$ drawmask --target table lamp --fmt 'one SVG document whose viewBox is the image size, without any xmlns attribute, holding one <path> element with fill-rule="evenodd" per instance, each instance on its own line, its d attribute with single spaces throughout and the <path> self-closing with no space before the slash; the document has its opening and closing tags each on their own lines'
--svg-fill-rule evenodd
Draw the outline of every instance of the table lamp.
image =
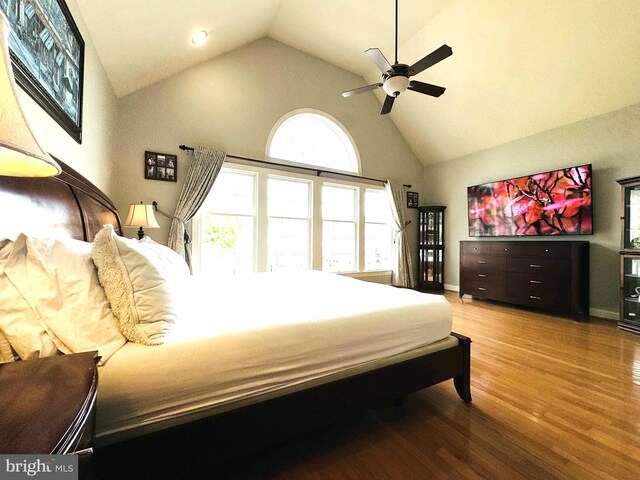
<svg viewBox="0 0 640 480">
<path fill-rule="evenodd" d="M 138 204 L 131 204 L 123 227 L 130 228 L 139 227 L 138 233 L 138 237 L 140 240 L 144 237 L 145 233 L 143 228 L 160 228 L 153 211 L 153 205 L 146 205 L 141 202 Z"/>
</svg>

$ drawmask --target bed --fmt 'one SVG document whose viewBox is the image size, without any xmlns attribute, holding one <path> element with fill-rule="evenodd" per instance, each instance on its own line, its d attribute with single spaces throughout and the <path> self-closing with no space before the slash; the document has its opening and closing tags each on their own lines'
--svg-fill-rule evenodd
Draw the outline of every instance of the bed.
<svg viewBox="0 0 640 480">
<path fill-rule="evenodd" d="M 114 338 L 108 347 L 107 361 L 100 363 L 95 433 L 96 454 L 111 452 L 135 458 L 143 445 L 158 454 L 171 442 L 173 448 L 191 448 L 218 437 L 217 453 L 243 451 L 295 435 L 382 402 L 395 401 L 418 390 L 451 379 L 461 400 L 470 403 L 470 339 L 451 331 L 451 310 L 445 298 L 320 272 L 303 272 L 296 274 L 255 274 L 215 283 L 182 282 L 189 294 L 189 302 L 182 302 L 181 319 L 156 346 Z M 4 216 L 0 238 L 14 239 L 21 233 L 92 243 L 107 229 L 119 239 L 122 234 L 120 219 L 111 200 L 77 172 L 58 160 L 64 171 L 59 177 L 40 179 L 0 177 L 0 201 Z"/>
</svg>

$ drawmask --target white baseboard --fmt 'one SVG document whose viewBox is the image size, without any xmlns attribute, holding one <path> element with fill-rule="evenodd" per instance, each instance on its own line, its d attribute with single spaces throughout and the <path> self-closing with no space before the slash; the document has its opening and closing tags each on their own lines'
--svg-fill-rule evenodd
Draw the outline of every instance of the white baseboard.
<svg viewBox="0 0 640 480">
<path fill-rule="evenodd" d="M 444 284 L 444 289 L 449 291 L 458 292 L 459 292 L 459 287 L 458 285 L 454 285 Z"/>
</svg>

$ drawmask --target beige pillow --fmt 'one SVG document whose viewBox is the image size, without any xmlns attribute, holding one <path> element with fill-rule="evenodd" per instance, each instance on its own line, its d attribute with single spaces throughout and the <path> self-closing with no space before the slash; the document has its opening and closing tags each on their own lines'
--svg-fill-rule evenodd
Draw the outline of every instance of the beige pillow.
<svg viewBox="0 0 640 480">
<path fill-rule="evenodd" d="M 114 314 L 118 318 L 120 330 L 128 340 L 148 345 L 162 344 L 174 325 L 179 315 L 183 291 L 187 287 L 191 277 L 187 264 L 176 252 L 145 237 L 141 241 L 125 238 L 116 234 L 111 225 L 105 225 L 95 237 L 93 242 L 92 257 L 98 271 L 98 277 L 104 289 Z"/>
<path fill-rule="evenodd" d="M 11 346 L 8 340 L 0 329 L 0 363 L 8 363 L 19 359 L 19 358 Z M 4 273 L 4 265 L 12 248 L 12 242 L 7 239 L 0 241 L 0 264 L 2 264 L 2 276 Z"/>
<path fill-rule="evenodd" d="M 4 334 L 0 330 L 0 363 L 7 363 L 19 360 L 19 358 L 15 352 L 12 348 L 8 340 Z"/>
<path fill-rule="evenodd" d="M 27 268 L 27 249 L 26 238 L 22 235 L 13 242 L 3 242 L 0 254 L 0 331 L 8 342 L 13 351 L 22 359 L 37 358 L 52 356 L 60 353 L 54 341 L 54 335 L 40 319 L 17 286 L 13 283 L 11 276 L 25 275 Z"/>
<path fill-rule="evenodd" d="M 58 349 L 64 353 L 74 353 L 97 350 L 100 357 L 100 364 L 104 364 L 115 352 L 125 344 L 126 340 L 119 330 L 117 321 L 110 309 L 105 293 L 97 278 L 97 272 L 91 257 L 91 243 L 72 239 L 27 238 L 27 277 L 15 278 L 14 282 L 40 317 L 40 319 L 54 335 L 53 339 Z"/>
</svg>

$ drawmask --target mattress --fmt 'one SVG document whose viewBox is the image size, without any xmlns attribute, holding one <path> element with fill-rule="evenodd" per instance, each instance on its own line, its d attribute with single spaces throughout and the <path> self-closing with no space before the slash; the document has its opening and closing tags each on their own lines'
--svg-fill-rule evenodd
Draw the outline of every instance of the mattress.
<svg viewBox="0 0 640 480">
<path fill-rule="evenodd" d="M 156 346 L 128 343 L 118 350 L 99 370 L 99 380 L 96 422 L 96 446 L 102 445 L 192 419 L 214 409 L 228 409 L 309 385 L 368 369 L 419 353 L 431 345 L 451 346 L 456 341 L 449 336 L 452 326 L 451 307 L 444 297 L 372 283 L 328 273 L 313 271 L 294 273 L 257 273 L 237 276 L 217 282 L 194 280 L 182 315 L 165 344 Z"/>
</svg>

